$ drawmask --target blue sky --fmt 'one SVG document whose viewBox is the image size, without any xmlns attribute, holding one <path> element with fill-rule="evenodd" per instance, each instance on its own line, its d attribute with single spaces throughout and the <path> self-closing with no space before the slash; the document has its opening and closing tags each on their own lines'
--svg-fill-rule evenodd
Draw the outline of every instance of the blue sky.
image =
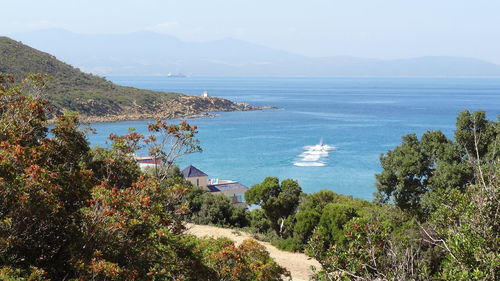
<svg viewBox="0 0 500 281">
<path fill-rule="evenodd" d="M 176 36 L 187 41 L 203 41 L 231 37 L 314 57 L 341 55 L 378 58 L 401 58 L 431 55 L 441 55 L 475 57 L 500 64 L 500 0 L 301 0 L 176 0 L 64 0 L 19 0 L 11 1 L 1 0 L 0 35 L 47 28 L 62 28 L 81 33 L 125 33 L 143 30 L 150 30 Z"/>
</svg>

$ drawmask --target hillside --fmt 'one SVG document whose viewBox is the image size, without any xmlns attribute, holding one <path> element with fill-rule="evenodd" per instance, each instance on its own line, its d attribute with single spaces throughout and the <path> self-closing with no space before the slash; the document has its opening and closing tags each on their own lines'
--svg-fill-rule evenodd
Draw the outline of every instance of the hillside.
<svg viewBox="0 0 500 281">
<path fill-rule="evenodd" d="M 201 42 L 186 42 L 172 36 L 145 31 L 122 34 L 81 34 L 59 29 L 49 29 L 30 32 L 11 34 L 12 38 L 23 41 L 36 48 L 54 54 L 62 59 L 87 71 L 101 75 L 164 75 L 169 72 L 176 73 L 180 72 L 195 76 L 249 76 L 260 77 L 264 76 L 285 77 L 487 77 L 500 77 L 500 65 L 473 58 L 442 56 L 433 56 L 398 59 L 374 59 L 343 56 L 323 57 L 308 57 L 231 38 L 220 40 Z"/>
<path fill-rule="evenodd" d="M 201 114 L 206 112 L 250 110 L 257 109 L 246 104 L 232 102 L 228 100 L 213 97 L 205 98 L 174 93 L 160 92 L 139 89 L 117 85 L 101 77 L 85 73 L 74 67 L 58 60 L 54 56 L 37 50 L 7 37 L 0 37 L 0 73 L 13 73 L 17 79 L 21 79 L 27 73 L 35 73 L 48 74 L 54 78 L 48 80 L 46 91 L 47 97 L 59 111 L 66 109 L 81 112 L 83 118 L 89 121 L 105 121 L 184 117 Z"/>
</svg>

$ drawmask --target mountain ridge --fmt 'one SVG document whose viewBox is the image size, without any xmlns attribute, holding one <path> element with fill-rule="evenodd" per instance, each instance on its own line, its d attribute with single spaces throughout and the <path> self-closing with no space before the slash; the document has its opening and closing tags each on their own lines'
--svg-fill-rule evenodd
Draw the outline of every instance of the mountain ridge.
<svg viewBox="0 0 500 281">
<path fill-rule="evenodd" d="M 39 31 L 12 34 L 13 38 L 26 42 L 40 49 L 51 53 L 86 71 L 102 75 L 164 75 L 169 72 L 176 73 L 180 72 L 194 76 L 253 76 L 312 77 L 500 77 L 500 65 L 474 58 L 443 56 L 427 56 L 403 59 L 383 59 L 361 58 L 348 56 L 310 57 L 231 38 L 202 42 L 185 42 L 173 36 L 147 31 L 117 34 L 81 34 L 59 29 L 48 29 Z"/>
</svg>

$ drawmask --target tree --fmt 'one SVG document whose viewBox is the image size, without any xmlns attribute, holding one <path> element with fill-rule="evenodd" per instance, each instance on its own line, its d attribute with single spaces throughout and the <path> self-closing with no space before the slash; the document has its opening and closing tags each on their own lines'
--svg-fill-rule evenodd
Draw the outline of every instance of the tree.
<svg viewBox="0 0 500 281">
<path fill-rule="evenodd" d="M 191 196 L 188 201 L 190 205 L 190 218 L 194 223 L 203 224 L 213 224 L 222 226 L 243 227 L 247 226 L 249 224 L 245 209 L 242 207 L 233 205 L 227 197 L 221 194 L 215 194 L 193 187 L 193 191 L 190 192 L 195 196 Z"/>
<path fill-rule="evenodd" d="M 261 208 L 255 208 L 257 209 L 250 210 L 249 213 L 250 226 L 256 231 L 260 233 L 267 233 L 271 228 L 270 223 L 264 212 Z"/>
<path fill-rule="evenodd" d="M 61 279 L 67 274 L 71 274 L 75 272 L 70 263 L 73 247 L 81 241 L 78 225 L 82 221 L 78 210 L 87 204 L 90 197 L 90 190 L 93 184 L 92 172 L 86 166 L 89 147 L 82 132 L 78 130 L 77 117 L 73 115 L 58 116 L 55 126 L 51 130 L 53 137 L 47 139 L 47 115 L 50 113 L 48 103 L 35 97 L 23 95 L 18 86 L 2 84 L 0 90 L 0 265 L 27 270 L 32 266 L 36 272 L 41 269 L 55 279 Z"/>
<path fill-rule="evenodd" d="M 173 124 L 168 124 L 164 121 L 159 120 L 154 123 L 148 125 L 149 132 L 154 133 L 144 140 L 149 150 L 149 155 L 160 161 L 161 165 L 155 165 L 155 175 L 161 180 L 166 179 L 167 172 L 174 163 L 176 159 L 185 155 L 197 152 L 201 152 L 202 148 L 198 145 L 199 141 L 195 137 L 197 133 L 197 127 L 190 125 L 185 121 L 182 121 L 179 125 Z"/>
<path fill-rule="evenodd" d="M 331 229 L 338 235 L 326 240 L 336 243 L 325 249 L 325 234 L 318 227 L 313 233 L 308 246 L 308 253 L 318 259 L 323 268 L 312 277 L 316 280 L 498 280 L 500 264 L 498 238 L 500 234 L 500 159 L 498 155 L 499 123 L 486 120 L 484 112 L 470 113 L 466 111 L 461 113 L 457 119 L 456 142 L 450 141 L 440 131 L 431 131 L 424 134 L 419 142 L 416 136 L 405 137 L 402 144 L 382 157 L 384 171 L 377 176 L 379 191 L 386 201 L 391 198 L 396 205 L 380 204 L 370 209 L 367 216 L 356 217 Z M 332 210 L 330 215 L 324 213 L 327 224 L 335 226 L 334 221 L 346 221 L 340 210 Z M 400 196 L 402 192 L 408 193 L 411 201 L 403 200 Z M 425 192 L 420 193 L 416 186 Z"/>
<path fill-rule="evenodd" d="M 477 111 L 472 114 L 468 111 L 463 111 L 457 118 L 457 127 L 455 131 L 455 142 L 451 141 L 441 131 L 427 131 L 419 141 L 415 134 L 404 136 L 402 144 L 382 155 L 380 159 L 383 171 L 376 175 L 378 192 L 377 197 L 379 202 L 387 202 L 391 200 L 401 208 L 411 210 L 417 213 L 426 213 L 420 207 L 420 200 L 425 193 L 432 190 L 453 188 L 462 190 L 475 181 L 474 175 L 481 175 L 483 171 L 474 172 L 474 167 L 480 167 L 477 162 L 481 160 L 485 163 L 497 160 L 498 135 L 495 122 L 487 121 L 485 112 Z"/>
<path fill-rule="evenodd" d="M 411 134 L 403 137 L 403 141 L 401 145 L 381 156 L 380 159 L 383 170 L 381 173 L 376 175 L 378 194 L 382 202 L 386 202 L 392 197 L 396 205 L 405 209 L 414 209 L 419 206 L 420 196 L 424 194 L 428 189 L 427 184 L 428 178 L 430 174 L 430 161 L 423 152 L 419 142 L 415 134 Z"/>
<path fill-rule="evenodd" d="M 348 200 L 349 197 L 337 194 L 329 190 L 321 190 L 321 191 L 310 194 L 306 196 L 303 202 L 299 205 L 298 210 L 295 216 L 296 221 L 294 227 L 294 237 L 303 245 L 305 245 L 312 235 L 313 231 L 318 225 L 324 209 L 328 204 L 341 201 Z"/>
<path fill-rule="evenodd" d="M 284 230 L 283 228 L 286 218 L 294 213 L 299 203 L 301 197 L 302 191 L 297 181 L 290 179 L 282 180 L 281 186 L 277 177 L 267 177 L 261 184 L 257 184 L 253 186 L 246 192 L 245 197 L 246 202 L 250 204 L 256 204 L 261 206 L 270 222 L 272 227 L 278 235 L 282 235 Z"/>
<path fill-rule="evenodd" d="M 490 144 L 495 138 L 495 134 L 494 123 L 486 119 L 486 113 L 483 111 L 477 111 L 472 113 L 466 110 L 459 114 L 456 121 L 455 140 L 468 159 L 478 159 L 483 158 L 487 152 Z"/>
</svg>

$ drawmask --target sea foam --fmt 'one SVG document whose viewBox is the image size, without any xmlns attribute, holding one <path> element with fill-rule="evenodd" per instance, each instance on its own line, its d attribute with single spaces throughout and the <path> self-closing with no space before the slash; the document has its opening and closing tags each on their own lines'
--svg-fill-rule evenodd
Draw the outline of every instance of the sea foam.
<svg viewBox="0 0 500 281">
<path fill-rule="evenodd" d="M 298 155 L 298 160 L 292 164 L 301 167 L 319 167 L 326 166 L 327 160 L 328 160 L 329 152 L 336 149 L 336 147 L 327 145 L 322 143 L 317 145 L 307 146 L 302 147 L 305 151 Z"/>
</svg>

